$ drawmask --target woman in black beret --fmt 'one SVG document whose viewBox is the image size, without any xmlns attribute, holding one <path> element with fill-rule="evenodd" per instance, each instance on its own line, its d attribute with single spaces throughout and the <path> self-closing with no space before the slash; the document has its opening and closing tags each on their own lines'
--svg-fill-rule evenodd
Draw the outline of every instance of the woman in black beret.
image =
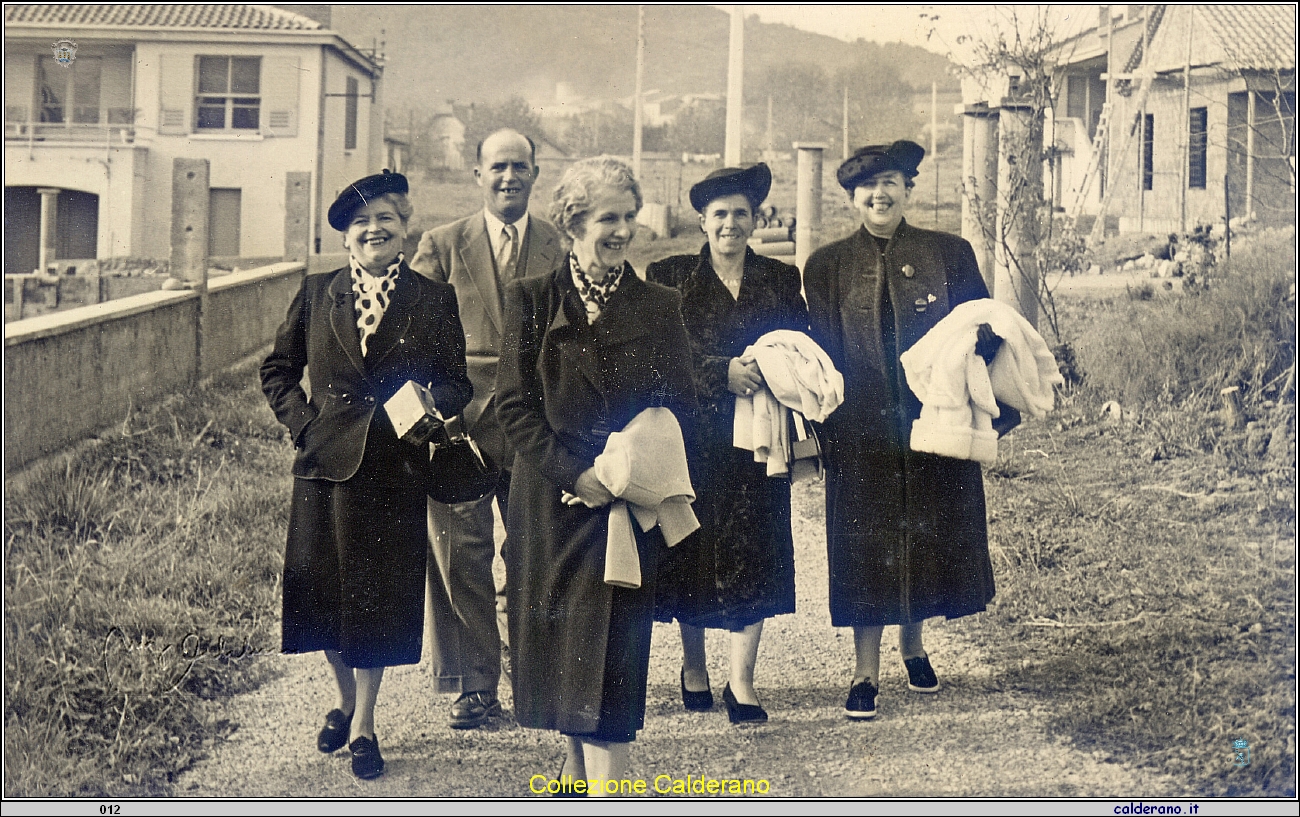
<svg viewBox="0 0 1300 817">
<path fill-rule="evenodd" d="M 327 754 L 349 745 L 355 775 L 366 780 L 381 775 L 384 764 L 374 731 L 374 707 L 385 667 L 419 662 L 422 643 L 427 541 L 425 508 L 430 449 L 399 440 L 383 405 L 409 380 L 428 386 L 443 417 L 458 415 L 473 393 L 466 371 L 465 343 L 453 288 L 412 273 L 401 252 L 412 210 L 405 177 L 387 172 L 361 179 L 342 192 L 327 213 L 330 226 L 342 233 L 350 264 L 331 273 L 306 276 L 260 372 L 264 392 L 278 420 L 289 428 L 295 449 L 294 482 L 283 586 L 283 652 L 299 653 L 323 650 L 338 684 L 339 702 L 326 716 L 316 747 Z M 300 384 L 305 369 L 310 377 L 310 398 Z"/>
<path fill-rule="evenodd" d="M 853 628 L 856 664 L 845 709 L 848 718 L 874 718 L 880 683 L 880 648 L 883 626 L 900 625 L 899 648 L 913 693 L 936 693 L 940 686 L 922 642 L 923 621 L 934 616 L 954 618 L 982 611 L 995 593 L 989 553 L 982 476 L 979 463 L 911 451 L 909 443 L 910 427 L 920 414 L 920 403 L 908 387 L 898 358 L 958 304 L 989 296 L 970 244 L 958 236 L 913 227 L 903 217 L 925 149 L 911 141 L 861 148 L 838 168 L 838 180 L 861 217 L 861 227 L 849 236 L 816 250 L 805 265 L 805 284 L 813 335 L 845 378 L 844 402 L 824 425 L 828 469 L 826 518 L 832 626 Z"/>
<path fill-rule="evenodd" d="M 768 478 L 765 464 L 755 462 L 753 453 L 732 445 L 736 395 L 753 395 L 764 383 L 756 363 L 742 352 L 768 331 L 786 329 L 806 332 L 808 319 L 797 268 L 755 253 L 748 245 L 758 210 L 771 188 L 772 175 L 763 163 L 747 168 L 722 168 L 691 188 L 690 198 L 708 240 L 697 254 L 670 257 L 647 266 L 647 280 L 680 290 L 683 315 L 692 350 L 695 384 L 702 408 L 696 441 L 689 451 L 697 499 L 694 509 L 703 527 L 667 553 L 657 597 L 656 618 L 679 622 L 683 647 L 681 690 L 686 710 L 705 711 L 714 705 L 706 665 L 704 629 L 713 628 L 730 630 L 730 679 L 722 694 L 732 723 L 758 723 L 768 720 L 754 689 L 754 670 L 764 619 L 795 610 L 794 566 L 788 477 Z"/>
</svg>

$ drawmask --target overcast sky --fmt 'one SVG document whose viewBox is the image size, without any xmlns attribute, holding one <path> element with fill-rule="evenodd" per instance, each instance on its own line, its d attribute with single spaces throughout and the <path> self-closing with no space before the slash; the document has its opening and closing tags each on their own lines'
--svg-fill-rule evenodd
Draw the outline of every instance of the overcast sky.
<svg viewBox="0 0 1300 817">
<path fill-rule="evenodd" d="M 960 59 L 963 50 L 959 40 L 964 35 L 987 33 L 993 20 L 1007 21 L 1013 11 L 1023 19 L 1047 13 L 1059 36 L 1069 36 L 1096 24 L 1099 6 L 1095 5 L 963 5 L 941 4 L 919 5 L 852 4 L 848 5 L 805 5 L 745 4 L 745 15 L 756 15 L 765 22 L 788 24 L 801 29 L 852 41 L 858 38 L 879 42 L 901 42 L 922 47 Z"/>
</svg>

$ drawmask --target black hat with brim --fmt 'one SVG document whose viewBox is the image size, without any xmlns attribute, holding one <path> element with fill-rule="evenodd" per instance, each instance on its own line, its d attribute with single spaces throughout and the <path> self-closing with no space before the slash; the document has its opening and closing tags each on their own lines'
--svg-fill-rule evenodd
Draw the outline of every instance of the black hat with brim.
<svg viewBox="0 0 1300 817">
<path fill-rule="evenodd" d="M 407 194 L 410 190 L 406 176 L 385 169 L 382 173 L 366 177 L 355 182 L 342 191 L 328 210 L 327 219 L 330 226 L 340 232 L 346 232 L 355 212 L 372 200 L 389 193 Z"/>
<path fill-rule="evenodd" d="M 918 176 L 918 167 L 926 152 L 922 146 L 909 140 L 900 140 L 888 145 L 872 145 L 857 149 L 852 156 L 841 164 L 837 171 L 837 180 L 845 190 L 852 192 L 858 184 L 872 176 L 883 172 L 896 171 L 902 172 L 908 179 Z"/>
<path fill-rule="evenodd" d="M 730 167 L 715 170 L 690 189 L 689 194 L 690 201 L 695 210 L 702 213 L 710 202 L 721 197 L 738 194 L 744 195 L 752 201 L 756 206 L 766 199 L 772 185 L 772 174 L 766 163 L 758 163 L 745 169 Z"/>
</svg>

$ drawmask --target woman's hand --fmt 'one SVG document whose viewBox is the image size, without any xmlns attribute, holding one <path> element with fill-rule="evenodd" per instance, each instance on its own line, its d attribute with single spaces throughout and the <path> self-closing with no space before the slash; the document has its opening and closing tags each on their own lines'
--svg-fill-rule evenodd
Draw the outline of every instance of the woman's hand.
<svg viewBox="0 0 1300 817">
<path fill-rule="evenodd" d="M 589 468 L 580 475 L 576 481 L 574 493 L 562 492 L 561 501 L 568 506 L 584 505 L 589 508 L 598 508 L 613 502 L 615 498 L 597 477 L 593 468 Z"/>
<path fill-rule="evenodd" d="M 757 363 L 751 356 L 731 358 L 728 368 L 728 388 L 732 393 L 743 396 L 751 396 L 763 386 L 763 380 Z"/>
</svg>

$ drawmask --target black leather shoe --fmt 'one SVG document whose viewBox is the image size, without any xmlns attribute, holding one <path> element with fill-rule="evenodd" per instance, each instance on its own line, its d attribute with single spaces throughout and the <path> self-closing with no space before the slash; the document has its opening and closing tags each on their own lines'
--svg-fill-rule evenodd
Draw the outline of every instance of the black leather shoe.
<svg viewBox="0 0 1300 817">
<path fill-rule="evenodd" d="M 488 691 L 477 691 L 462 694 L 452 705 L 449 726 L 456 729 L 472 729 L 484 724 L 491 716 L 501 715 L 501 706 L 496 696 Z"/>
<path fill-rule="evenodd" d="M 384 773 L 384 761 L 380 753 L 377 738 L 369 738 L 362 736 L 351 742 L 349 747 L 352 753 L 352 767 L 355 776 L 361 779 L 375 779 Z"/>
<path fill-rule="evenodd" d="M 710 689 L 699 691 L 691 691 L 686 688 L 684 678 L 684 668 L 681 672 L 681 690 L 682 698 L 685 710 L 698 712 L 709 711 L 713 708 L 714 700 Z"/>
<path fill-rule="evenodd" d="M 318 736 L 318 750 L 324 753 L 332 753 L 347 745 L 353 715 L 345 715 L 340 709 L 334 709 L 326 714 L 325 724 Z"/>
<path fill-rule="evenodd" d="M 939 691 L 940 685 L 928 659 L 928 655 L 903 660 L 909 676 L 909 690 L 920 693 L 935 693 Z"/>
<path fill-rule="evenodd" d="M 729 720 L 733 725 L 756 724 L 764 723 L 769 719 L 766 711 L 760 706 L 739 703 L 732 692 L 728 683 L 724 688 L 723 695 L 723 700 L 727 708 Z"/>
<path fill-rule="evenodd" d="M 852 719 L 864 720 L 874 718 L 876 711 L 876 700 L 878 693 L 878 688 L 867 679 L 852 685 L 845 707 L 846 716 Z"/>
</svg>

